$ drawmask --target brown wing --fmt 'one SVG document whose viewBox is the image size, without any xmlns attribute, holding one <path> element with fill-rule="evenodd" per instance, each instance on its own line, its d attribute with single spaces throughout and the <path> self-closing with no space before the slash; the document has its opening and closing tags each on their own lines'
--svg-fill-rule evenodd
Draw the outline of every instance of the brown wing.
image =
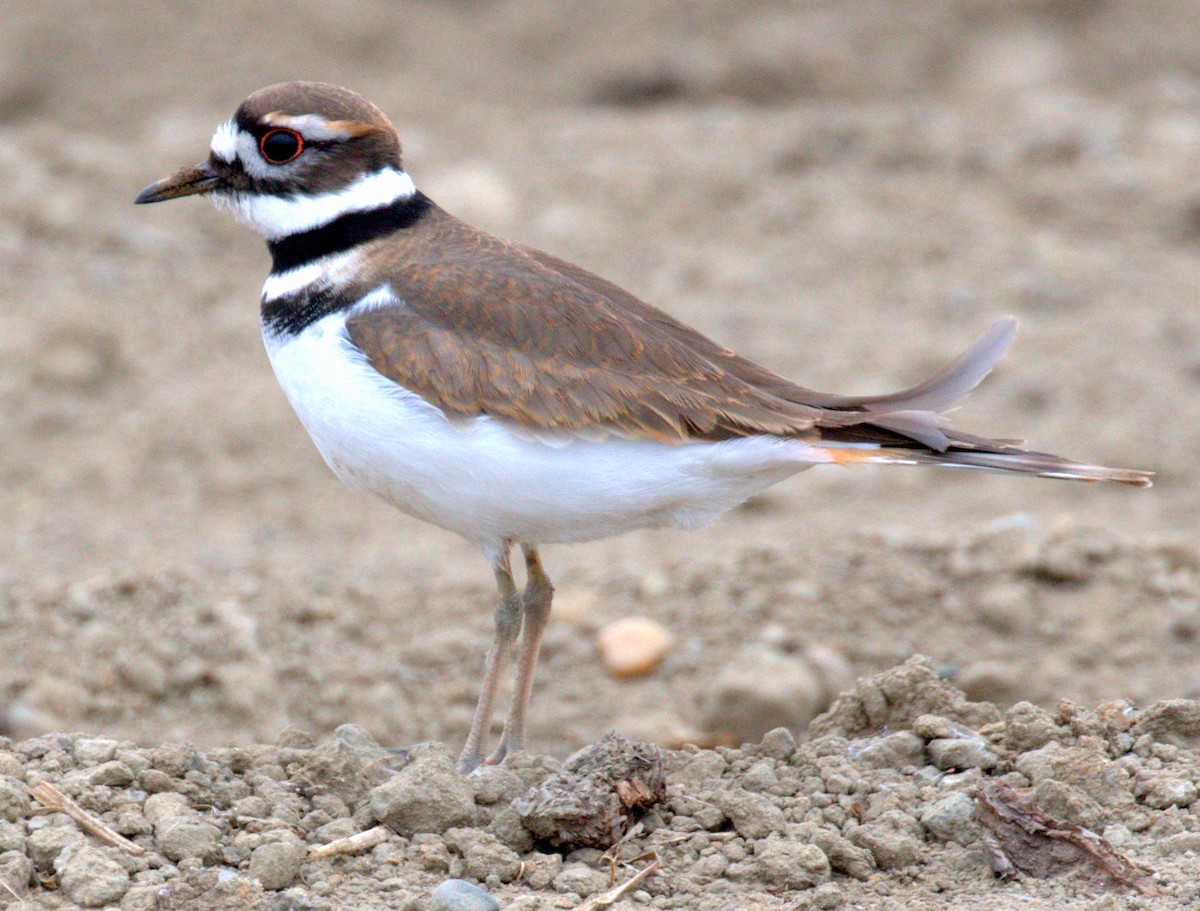
<svg viewBox="0 0 1200 911">
<path fill-rule="evenodd" d="M 394 305 L 364 309 L 346 321 L 349 337 L 379 372 L 453 415 L 490 415 L 528 428 L 598 436 L 609 434 L 674 441 L 690 438 L 717 439 L 753 434 L 802 435 L 812 431 L 821 409 L 782 398 L 729 370 L 729 352 L 644 304 L 629 306 L 630 296 L 592 276 L 592 285 L 526 250 L 486 235 L 434 208 L 419 230 L 377 249 L 372 265 L 381 270 L 397 300 Z"/>
</svg>

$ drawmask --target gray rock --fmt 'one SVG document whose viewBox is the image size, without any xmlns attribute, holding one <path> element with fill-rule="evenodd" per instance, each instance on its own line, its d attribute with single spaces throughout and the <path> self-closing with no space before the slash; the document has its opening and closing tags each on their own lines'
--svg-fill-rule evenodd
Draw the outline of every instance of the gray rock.
<svg viewBox="0 0 1200 911">
<path fill-rule="evenodd" d="M 259 881 L 265 890 L 276 891 L 284 889 L 291 885 L 298 876 L 306 855 L 305 847 L 297 840 L 281 840 L 259 845 L 251 854 L 248 871 L 250 876 Z"/>
<path fill-rule="evenodd" d="M 585 864 L 585 863 L 566 863 L 554 878 L 552 885 L 555 890 L 561 893 L 572 893 L 583 898 L 604 890 L 608 884 L 608 878 L 606 874 Z"/>
<path fill-rule="evenodd" d="M 538 852 L 530 852 L 521 859 L 524 865 L 523 881 L 531 888 L 537 890 L 544 890 L 549 888 L 554 879 L 562 869 L 562 857 L 558 854 L 545 854 Z"/>
<path fill-rule="evenodd" d="M 829 880 L 831 873 L 830 863 L 825 854 L 815 845 L 773 835 L 755 844 L 754 858 L 759 877 L 769 885 L 788 890 L 812 888 Z"/>
<path fill-rule="evenodd" d="M 403 836 L 410 837 L 418 833 L 441 833 L 453 827 L 473 824 L 475 817 L 474 790 L 467 778 L 456 771 L 454 761 L 448 752 L 441 747 L 424 750 L 408 765 L 386 782 L 369 792 L 369 804 L 372 817 Z"/>
<path fill-rule="evenodd" d="M 901 769 L 912 766 L 920 766 L 924 759 L 924 740 L 912 731 L 898 731 L 881 737 L 872 737 L 854 741 L 850 745 L 850 754 L 856 763 L 867 768 L 884 768 Z"/>
<path fill-rule="evenodd" d="M 484 889 L 461 879 L 449 879 L 438 886 L 431 894 L 428 905 L 429 911 L 499 911 L 500 907 L 499 902 Z"/>
<path fill-rule="evenodd" d="M 119 746 L 119 742 L 115 740 L 102 738 L 80 738 L 75 740 L 73 753 L 77 761 L 83 765 L 97 764 L 107 762 L 113 759 Z"/>
<path fill-rule="evenodd" d="M 993 769 L 998 763 L 998 757 L 985 744 L 982 739 L 970 738 L 933 739 L 927 746 L 931 762 L 940 770 L 978 768 L 982 770 Z"/>
<path fill-rule="evenodd" d="M 1185 808 L 1191 806 L 1198 798 L 1197 786 L 1189 779 L 1160 776 L 1151 779 L 1138 787 L 1137 794 L 1146 805 L 1158 809 L 1165 809 L 1171 806 Z"/>
<path fill-rule="evenodd" d="M 767 733 L 778 727 L 802 730 L 821 708 L 824 687 L 809 665 L 798 657 L 782 653 L 763 645 L 750 645 L 742 648 L 711 680 L 701 694 L 702 725 L 707 731 L 744 743 L 756 743 Z"/>
<path fill-rule="evenodd" d="M 444 836 L 448 845 L 463 856 L 465 864 L 464 871 L 467 876 L 483 881 L 493 874 L 503 883 L 513 882 L 520 873 L 521 863 L 519 855 L 488 832 L 472 828 L 449 829 Z"/>
<path fill-rule="evenodd" d="M 155 840 L 160 851 L 170 860 L 178 862 L 188 858 L 195 858 L 205 862 L 215 861 L 220 856 L 220 830 L 214 825 L 201 821 L 197 818 L 181 817 L 174 817 L 155 825 Z"/>
<path fill-rule="evenodd" d="M 123 762 L 113 760 L 105 762 L 93 769 L 88 779 L 91 784 L 119 788 L 124 788 L 133 782 L 134 776 L 132 772 Z"/>
<path fill-rule="evenodd" d="M 34 866 L 32 861 L 21 852 L 11 850 L 0 853 L 0 895 L 10 898 L 15 895 L 19 898 L 24 897 L 27 893 L 34 874 Z"/>
<path fill-rule="evenodd" d="M 74 902 L 84 907 L 98 907 L 120 900 L 130 886 L 129 874 L 120 863 L 103 850 L 84 844 L 76 844 L 64 849 L 58 856 L 54 864 L 60 887 L 66 896 Z"/>
<path fill-rule="evenodd" d="M 933 836 L 944 841 L 952 841 L 966 845 L 976 840 L 978 836 L 974 815 L 974 800 L 964 792 L 955 792 L 941 799 L 925 810 L 920 820 L 925 829 Z"/>
<path fill-rule="evenodd" d="M 0 822 L 0 853 L 11 851 L 25 852 L 25 836 L 23 827 L 20 823 Z"/>
<path fill-rule="evenodd" d="M 766 755 L 779 760 L 785 760 L 793 754 L 796 748 L 796 741 L 791 731 L 784 727 L 777 727 L 764 734 L 761 742 L 763 751 Z"/>
<path fill-rule="evenodd" d="M 26 839 L 26 852 L 39 871 L 48 873 L 53 870 L 55 862 L 60 853 L 67 847 L 84 842 L 84 835 L 72 824 L 49 826 L 32 832 Z"/>
<path fill-rule="evenodd" d="M 770 834 L 784 831 L 786 820 L 782 811 L 763 795 L 746 791 L 739 788 L 730 788 L 714 793 L 712 802 L 729 818 L 738 834 L 750 840 L 758 840 Z"/>
<path fill-rule="evenodd" d="M 873 823 L 867 823 L 853 830 L 849 836 L 850 841 L 870 852 L 879 868 L 885 870 L 896 869 L 916 864 L 921 860 L 922 852 L 920 843 L 911 835 L 888 825 Z"/>
<path fill-rule="evenodd" d="M 0 781 L 0 820 L 11 822 L 16 822 L 25 818 L 28 814 L 30 807 L 30 799 L 25 789 L 24 783 L 12 777 L 2 777 Z"/>
<path fill-rule="evenodd" d="M 183 815 L 195 815 L 182 795 L 172 792 L 154 793 L 146 799 L 143 808 L 143 814 L 153 825 L 157 826 L 166 819 Z"/>
</svg>

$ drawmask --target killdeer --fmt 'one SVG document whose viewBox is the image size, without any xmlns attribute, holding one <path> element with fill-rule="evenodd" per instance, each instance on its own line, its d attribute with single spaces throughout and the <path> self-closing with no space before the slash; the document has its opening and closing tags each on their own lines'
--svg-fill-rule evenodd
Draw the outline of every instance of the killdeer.
<svg viewBox="0 0 1200 911">
<path fill-rule="evenodd" d="M 261 298 L 261 325 L 268 356 L 287 398 L 333 472 L 350 487 L 370 491 L 410 515 L 457 533 L 479 546 L 490 563 L 499 591 L 494 640 L 486 656 L 481 693 L 459 764 L 466 771 L 521 749 L 531 689 L 553 591 L 536 549 L 542 544 L 593 540 L 644 527 L 705 525 L 762 489 L 817 464 L 933 465 L 1148 486 L 1149 473 L 1086 464 L 955 430 L 941 414 L 981 382 L 1015 337 L 1016 320 L 1001 318 L 957 360 L 920 385 L 889 395 L 847 396 L 814 392 L 743 358 L 602 278 L 545 253 L 495 238 L 454 218 L 417 190 L 402 165 L 398 134 L 382 111 L 354 92 L 328 84 L 290 81 L 254 92 L 214 133 L 207 160 L 148 186 L 135 201 L 147 204 L 201 193 L 265 236 L 273 262 Z M 503 665 L 520 637 L 515 696 L 499 744 L 485 761 L 483 750 Z M 515 545 L 523 550 L 527 582 L 518 590 L 509 561 Z"/>
</svg>

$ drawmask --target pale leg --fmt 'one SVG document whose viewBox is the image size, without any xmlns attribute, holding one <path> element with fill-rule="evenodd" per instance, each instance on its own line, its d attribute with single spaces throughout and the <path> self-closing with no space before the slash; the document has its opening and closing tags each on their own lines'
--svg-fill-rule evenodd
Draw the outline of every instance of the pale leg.
<svg viewBox="0 0 1200 911">
<path fill-rule="evenodd" d="M 486 656 L 482 688 L 465 745 L 458 761 L 458 769 L 466 774 L 482 762 L 482 745 L 491 723 L 495 698 L 501 674 L 522 626 L 522 596 L 516 589 L 512 576 L 509 556 L 510 546 L 507 542 L 492 563 L 500 600 L 495 608 L 495 630 L 493 642 Z"/>
<path fill-rule="evenodd" d="M 527 573 L 526 584 L 522 598 L 522 638 L 513 703 L 500 743 L 495 752 L 485 761 L 489 764 L 499 764 L 506 756 L 523 750 L 526 718 L 543 635 L 550 613 L 553 588 L 544 571 L 535 546 L 522 544 Z"/>
</svg>

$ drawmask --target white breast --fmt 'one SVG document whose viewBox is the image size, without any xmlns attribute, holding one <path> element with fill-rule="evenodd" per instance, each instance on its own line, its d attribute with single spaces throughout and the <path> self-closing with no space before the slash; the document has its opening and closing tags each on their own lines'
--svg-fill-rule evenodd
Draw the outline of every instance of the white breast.
<svg viewBox="0 0 1200 911">
<path fill-rule="evenodd" d="M 264 335 L 269 357 L 283 390 L 330 468 L 349 486 L 373 492 L 405 512 L 455 532 L 487 548 L 509 539 L 536 544 L 593 540 L 641 527 L 704 525 L 761 489 L 815 463 L 831 461 L 826 453 L 797 441 L 761 436 L 716 443 L 695 442 L 675 445 L 615 438 L 597 441 L 566 437 L 551 438 L 521 432 L 488 417 L 450 420 L 436 407 L 377 373 L 345 335 L 345 312 L 323 318 L 295 336 Z"/>
</svg>

